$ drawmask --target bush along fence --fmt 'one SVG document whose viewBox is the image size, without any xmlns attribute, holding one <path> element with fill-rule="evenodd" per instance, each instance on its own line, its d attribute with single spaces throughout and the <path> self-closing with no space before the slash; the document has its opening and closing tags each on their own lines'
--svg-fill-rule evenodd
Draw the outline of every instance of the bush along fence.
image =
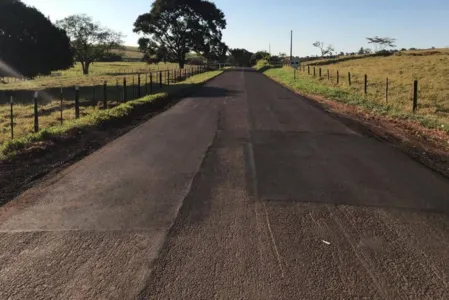
<svg viewBox="0 0 449 300">
<path fill-rule="evenodd" d="M 17 125 L 26 125 L 26 133 L 37 132 L 42 128 L 55 125 L 55 119 L 62 125 L 65 120 L 77 119 L 84 115 L 90 114 L 88 108 L 95 109 L 107 109 L 131 100 L 162 91 L 171 84 L 181 82 L 192 76 L 202 73 L 208 70 L 206 66 L 196 66 L 188 69 L 177 69 L 160 71 L 123 77 L 112 82 L 105 81 L 91 86 L 81 86 L 52 88 L 35 91 L 26 90 L 0 92 L 3 96 L 0 107 L 0 116 L 9 118 L 10 139 L 14 139 Z M 0 123 L 0 130 L 5 131 L 5 123 Z M 45 119 L 44 123 L 40 122 Z"/>
<path fill-rule="evenodd" d="M 354 81 L 354 75 L 349 72 L 345 75 L 341 74 L 339 70 L 334 70 L 326 69 L 326 73 L 323 72 L 323 68 L 318 66 L 308 65 L 303 65 L 299 67 L 299 71 L 303 72 L 305 74 L 312 76 L 317 79 L 321 80 L 325 80 L 332 81 L 338 86 L 343 84 L 343 80 L 347 80 L 347 86 L 350 88 L 355 88 Z M 410 88 L 412 92 L 411 97 L 411 111 L 414 113 L 418 110 L 418 100 L 419 84 L 417 79 L 410 82 Z M 358 91 L 366 96 L 367 96 L 369 91 L 369 78 L 368 74 L 363 74 L 363 76 L 358 75 L 357 78 L 359 79 L 358 84 L 362 80 L 362 85 L 357 88 L 361 89 Z M 386 104 L 389 104 L 390 90 L 390 79 L 386 76 L 384 87 L 385 91 L 384 95 Z"/>
</svg>

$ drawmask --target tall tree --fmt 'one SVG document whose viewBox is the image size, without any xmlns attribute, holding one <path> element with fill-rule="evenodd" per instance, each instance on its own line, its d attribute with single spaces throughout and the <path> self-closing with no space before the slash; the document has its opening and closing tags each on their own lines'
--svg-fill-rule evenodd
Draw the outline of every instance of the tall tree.
<svg viewBox="0 0 449 300">
<path fill-rule="evenodd" d="M 253 53 L 250 52 L 245 49 L 230 49 L 231 57 L 230 62 L 238 66 L 250 66 L 251 60 Z"/>
<path fill-rule="evenodd" d="M 225 16 L 221 10 L 216 7 L 214 3 L 204 0 L 155 0 L 152 4 L 150 12 L 140 15 L 134 23 L 134 32 L 138 33 L 142 33 L 148 37 L 141 38 L 139 42 L 143 51 L 155 47 L 164 47 L 167 51 L 170 60 L 177 61 L 180 68 L 184 68 L 187 53 L 194 51 L 203 55 L 213 53 L 211 47 L 217 45 L 221 47 L 222 31 L 226 26 Z"/>
<path fill-rule="evenodd" d="M 165 63 L 168 61 L 172 61 L 172 59 L 171 59 L 168 51 L 164 46 L 160 46 L 153 41 L 147 38 L 142 38 L 138 40 L 139 46 L 139 50 L 144 53 L 144 57 L 146 61 L 153 62 L 159 62 L 163 61 Z"/>
<path fill-rule="evenodd" d="M 91 17 L 84 15 L 73 15 L 57 22 L 57 25 L 61 28 L 65 30 L 70 38 L 71 44 L 75 55 L 75 59 L 80 62 L 82 66 L 83 74 L 88 75 L 90 65 L 108 55 L 112 49 L 122 49 L 122 35 L 107 28 L 102 27 L 100 24 L 94 23 Z"/>
<path fill-rule="evenodd" d="M 270 54 L 266 51 L 258 51 L 252 55 L 251 60 L 251 65 L 256 65 L 257 61 L 264 59 L 268 60 L 270 58 Z"/>
<path fill-rule="evenodd" d="M 217 40 L 218 41 L 211 41 L 211 43 L 202 48 L 202 52 L 198 52 L 203 56 L 209 61 L 214 61 L 223 62 L 226 60 L 229 49 L 227 45 L 226 44 L 222 42 Z"/>
<path fill-rule="evenodd" d="M 332 55 L 334 49 L 332 45 L 325 46 L 324 42 L 316 41 L 317 42 L 313 43 L 313 46 L 319 48 L 321 52 L 321 56 L 324 57 L 326 55 Z"/>
<path fill-rule="evenodd" d="M 64 31 L 55 26 L 41 13 L 37 9 L 27 6 L 20 1 L 16 0 L 0 0 L 0 76 L 29 77 L 34 77 L 39 74 L 46 75 L 52 73 L 50 71 L 70 68 L 73 64 L 73 53 L 71 52 L 69 39 Z"/>
<path fill-rule="evenodd" d="M 368 43 L 376 45 L 375 46 L 375 52 L 385 50 L 388 48 L 394 48 L 397 46 L 394 44 L 396 40 L 395 38 L 385 37 L 380 37 L 376 36 L 374 37 L 367 37 Z"/>
</svg>

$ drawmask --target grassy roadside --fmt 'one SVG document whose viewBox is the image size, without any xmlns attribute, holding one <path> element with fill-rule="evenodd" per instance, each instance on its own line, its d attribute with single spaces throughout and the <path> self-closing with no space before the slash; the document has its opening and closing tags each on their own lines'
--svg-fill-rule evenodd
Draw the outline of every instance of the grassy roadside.
<svg viewBox="0 0 449 300">
<path fill-rule="evenodd" d="M 72 87 L 76 85 L 83 86 L 90 86 L 100 84 L 107 80 L 110 86 L 115 84 L 116 80 L 122 81 L 125 76 L 130 84 L 133 75 L 136 78 L 138 73 L 145 74 L 152 72 L 180 69 L 177 63 L 169 63 L 149 64 L 142 62 L 95 62 L 90 68 L 89 75 L 83 75 L 81 66 L 78 62 L 71 69 L 55 72 L 61 74 L 61 76 L 44 76 L 25 81 L 9 78 L 7 84 L 0 84 L 0 91 L 5 90 L 29 90 L 33 91 L 51 88 Z M 185 65 L 185 69 L 190 70 L 196 66 Z M 156 74 L 154 80 L 157 81 Z"/>
<path fill-rule="evenodd" d="M 42 142 L 48 140 L 57 139 L 69 135 L 73 132 L 84 131 L 106 125 L 110 122 L 116 121 L 127 117 L 138 110 L 144 108 L 148 105 L 157 101 L 173 97 L 181 96 L 190 89 L 211 79 L 224 72 L 219 70 L 217 71 L 212 71 L 193 76 L 184 81 L 168 86 L 159 93 L 145 96 L 141 98 L 123 103 L 111 109 L 99 110 L 95 111 L 90 114 L 80 118 L 81 119 L 67 121 L 64 125 L 58 125 L 43 129 L 36 133 L 29 134 L 23 137 L 10 141 L 6 142 L 0 146 L 0 161 L 12 156 L 20 150 L 30 147 L 33 143 Z"/>
<path fill-rule="evenodd" d="M 431 129 L 437 129 L 449 134 L 449 119 L 441 116 L 417 112 L 415 114 L 392 104 L 382 104 L 372 99 L 368 96 L 363 96 L 353 91 L 323 84 L 318 80 L 308 75 L 301 72 L 296 72 L 296 81 L 293 77 L 293 71 L 290 67 L 278 68 L 267 68 L 261 65 L 255 67 L 267 76 L 289 88 L 301 94 L 308 96 L 319 96 L 342 103 L 355 106 L 367 113 L 379 116 L 387 116 L 398 119 L 412 121 Z"/>
</svg>

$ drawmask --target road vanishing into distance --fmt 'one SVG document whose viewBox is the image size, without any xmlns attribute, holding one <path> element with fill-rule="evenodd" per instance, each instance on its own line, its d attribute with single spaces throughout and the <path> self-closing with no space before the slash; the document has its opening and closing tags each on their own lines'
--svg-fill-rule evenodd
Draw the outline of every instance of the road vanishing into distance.
<svg viewBox="0 0 449 300">
<path fill-rule="evenodd" d="M 209 82 L 194 94 L 70 167 L 38 184 L 0 208 L 0 299 L 428 299 L 449 299 L 449 180 L 432 171 L 390 146 L 352 130 L 324 111 L 251 69 L 228 70 Z"/>
</svg>

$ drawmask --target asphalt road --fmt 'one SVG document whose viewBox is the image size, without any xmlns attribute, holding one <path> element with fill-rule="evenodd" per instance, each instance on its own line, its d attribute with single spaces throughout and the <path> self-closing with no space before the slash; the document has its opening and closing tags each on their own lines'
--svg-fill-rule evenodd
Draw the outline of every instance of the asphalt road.
<svg viewBox="0 0 449 300">
<path fill-rule="evenodd" d="M 0 299 L 449 299 L 449 181 L 389 146 L 352 130 L 312 104 L 253 71 L 242 69 L 227 72 L 205 85 L 196 95 L 183 101 L 57 175 L 46 180 L 0 208 Z"/>
</svg>

